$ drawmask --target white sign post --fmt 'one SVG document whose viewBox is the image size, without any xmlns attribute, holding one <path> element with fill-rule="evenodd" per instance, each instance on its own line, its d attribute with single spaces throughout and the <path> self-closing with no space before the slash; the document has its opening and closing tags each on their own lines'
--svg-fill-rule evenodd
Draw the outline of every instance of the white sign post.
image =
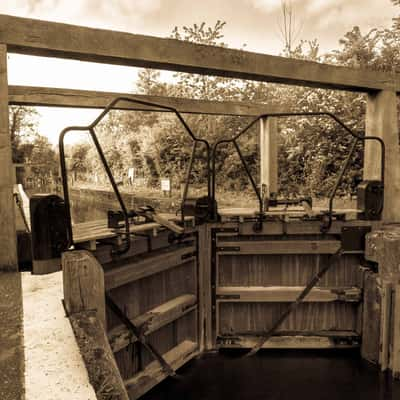
<svg viewBox="0 0 400 400">
<path fill-rule="evenodd" d="M 170 179 L 168 178 L 161 178 L 161 190 L 162 190 L 164 195 L 166 196 L 167 195 L 171 196 L 171 190 Z"/>
</svg>

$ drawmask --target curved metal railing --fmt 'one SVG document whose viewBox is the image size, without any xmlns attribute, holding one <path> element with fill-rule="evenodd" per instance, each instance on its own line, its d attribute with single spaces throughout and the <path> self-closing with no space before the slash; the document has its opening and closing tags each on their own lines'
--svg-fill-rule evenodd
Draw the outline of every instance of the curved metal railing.
<svg viewBox="0 0 400 400">
<path fill-rule="evenodd" d="M 328 112 L 297 112 L 291 113 L 287 113 L 272 113 L 262 114 L 257 117 L 238 133 L 233 137 L 229 139 L 221 139 L 214 144 L 211 155 L 212 160 L 211 173 L 212 171 L 211 196 L 211 201 L 215 202 L 216 180 L 216 160 L 217 150 L 220 145 L 224 143 L 233 143 L 248 177 L 259 202 L 259 214 L 261 223 L 264 215 L 264 206 L 262 197 L 257 185 L 250 172 L 250 170 L 241 152 L 237 140 L 261 119 L 272 117 L 293 117 L 306 116 L 310 117 L 317 116 L 325 116 L 331 118 L 337 123 L 354 138 L 348 155 L 338 175 L 337 179 L 329 197 L 328 221 L 321 227 L 321 231 L 326 231 L 332 226 L 333 202 L 334 197 L 353 156 L 358 141 L 362 141 L 373 140 L 378 142 L 381 147 L 381 182 L 384 183 L 385 155 L 385 146 L 383 141 L 380 137 L 374 136 L 361 136 L 352 131 L 348 126 L 332 113 Z M 214 220 L 218 217 L 214 212 Z"/>
<path fill-rule="evenodd" d="M 69 247 L 74 244 L 72 226 L 69 193 L 68 176 L 65 155 L 64 140 L 67 133 L 73 131 L 86 131 L 90 134 L 117 199 L 123 214 L 125 223 L 125 232 L 126 238 L 124 246 L 113 252 L 116 254 L 122 254 L 130 250 L 130 234 L 129 217 L 128 212 L 101 146 L 98 140 L 94 129 L 103 119 L 120 101 L 144 105 L 145 106 L 154 107 L 174 113 L 194 142 L 191 156 L 188 168 L 183 201 L 186 199 L 196 148 L 198 143 L 202 143 L 206 146 L 207 152 L 207 160 L 208 194 L 210 197 L 211 185 L 211 147 L 207 140 L 198 138 L 193 132 L 179 112 L 175 108 L 151 102 L 124 96 L 116 98 L 110 102 L 92 123 L 86 126 L 70 126 L 62 130 L 59 137 L 59 144 L 60 164 L 64 197 L 68 222 L 67 230 L 68 234 Z"/>
</svg>

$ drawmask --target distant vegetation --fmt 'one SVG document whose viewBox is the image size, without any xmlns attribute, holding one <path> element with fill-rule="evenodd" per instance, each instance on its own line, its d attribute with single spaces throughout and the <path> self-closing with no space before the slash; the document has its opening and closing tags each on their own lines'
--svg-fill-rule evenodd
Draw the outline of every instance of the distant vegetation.
<svg viewBox="0 0 400 400">
<path fill-rule="evenodd" d="M 149 188 L 159 186 L 160 177 L 170 177 L 175 188 L 183 181 L 191 150 L 191 140 L 185 133 L 177 119 L 172 114 L 114 111 L 99 127 L 97 132 L 113 171 L 119 181 L 126 183 L 129 168 L 134 168 L 136 179 Z M 365 96 L 358 93 L 314 89 L 181 73 L 175 73 L 175 83 L 162 82 L 159 71 L 145 69 L 140 72 L 136 92 L 151 95 L 169 96 L 211 100 L 249 101 L 268 104 L 287 111 L 328 111 L 337 115 L 350 127 L 358 133 L 364 133 Z M 279 178 L 280 194 L 286 196 L 309 194 L 316 196 L 325 196 L 332 187 L 339 168 L 347 154 L 351 138 L 337 125 L 328 119 L 320 117 L 310 118 L 301 117 L 281 120 L 279 124 Z M 396 17 L 389 29 L 373 29 L 364 35 L 357 26 L 339 40 L 340 49 L 320 56 L 318 40 L 291 42 L 284 38 L 282 56 L 359 68 L 400 73 L 400 17 Z M 36 133 L 36 128 L 31 122 L 34 118 L 34 111 L 19 107 L 12 112 L 22 112 L 20 125 L 12 131 L 15 160 L 26 159 L 32 162 L 39 154 L 37 149 L 41 148 L 40 160 L 49 162 L 51 173 L 55 172 L 55 154 L 48 143 Z M 185 115 L 185 119 L 196 134 L 212 142 L 219 138 L 232 135 L 249 122 L 248 118 Z M 106 181 L 93 146 L 81 142 L 69 149 L 69 167 L 76 180 L 101 183 Z M 231 147 L 222 147 L 217 161 L 219 186 L 225 190 L 249 191 L 249 183 L 236 154 Z M 171 37 L 203 44 L 226 46 L 223 40 L 224 22 L 218 21 L 213 27 L 203 24 L 173 29 Z M 240 141 L 242 150 L 254 176 L 258 178 L 258 133 L 255 129 Z M 352 193 L 362 176 L 362 146 L 360 146 L 339 192 L 343 194 Z M 205 183 L 205 153 L 200 150 L 191 180 L 199 186 Z"/>
</svg>

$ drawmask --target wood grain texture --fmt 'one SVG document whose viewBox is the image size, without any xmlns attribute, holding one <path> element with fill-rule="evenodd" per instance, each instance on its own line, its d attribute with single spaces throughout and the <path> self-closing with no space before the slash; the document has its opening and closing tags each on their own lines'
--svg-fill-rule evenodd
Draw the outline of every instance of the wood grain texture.
<svg viewBox="0 0 400 400">
<path fill-rule="evenodd" d="M 199 261 L 199 294 L 200 298 L 199 302 L 200 310 L 199 314 L 200 328 L 200 348 L 210 350 L 213 346 L 212 314 L 212 306 L 211 269 L 212 254 L 211 247 L 212 245 L 211 240 L 211 227 L 207 224 L 206 224 L 199 227 L 199 250 L 200 248 L 198 263 Z"/>
<path fill-rule="evenodd" d="M 138 398 L 148 391 L 167 376 L 157 361 L 154 361 L 145 368 L 145 370 L 129 379 L 125 380 L 125 385 L 126 385 L 130 400 L 134 400 Z M 172 367 L 175 370 L 179 368 L 192 358 L 198 354 L 198 347 L 196 343 L 189 341 L 185 341 L 164 354 L 164 358 Z"/>
<path fill-rule="evenodd" d="M 400 379 L 400 284 L 397 284 L 394 289 L 394 298 L 393 321 L 393 332 L 392 357 L 392 374 L 395 379 Z"/>
<path fill-rule="evenodd" d="M 261 114 L 276 111 L 276 109 L 266 104 L 246 102 L 224 101 L 212 101 L 160 96 L 154 96 L 132 93 L 122 93 L 56 88 L 36 87 L 28 86 L 9 86 L 9 103 L 13 105 L 59 107 L 90 108 L 104 108 L 117 97 L 130 97 L 141 101 L 153 103 L 173 108 L 182 113 L 212 115 L 245 116 L 257 116 Z M 115 109 L 124 110 L 164 112 L 167 110 L 157 107 L 122 101 L 116 104 Z"/>
<path fill-rule="evenodd" d="M 195 255 L 189 255 L 195 251 L 195 247 L 191 246 L 189 246 L 170 252 L 172 251 L 157 253 L 154 255 L 143 257 L 139 260 L 134 261 L 105 272 L 105 285 L 107 290 L 108 290 L 125 285 L 133 281 L 141 279 L 161 272 L 174 267 L 178 265 L 186 263 L 195 258 Z"/>
<path fill-rule="evenodd" d="M 249 287 L 227 286 L 219 286 L 216 291 L 217 298 L 219 303 L 224 302 L 273 302 L 277 303 L 284 302 L 294 302 L 304 289 L 304 287 L 294 286 L 253 286 Z M 340 301 L 359 302 L 361 298 L 361 290 L 355 287 L 347 288 L 342 287 L 328 288 L 314 287 L 302 302 L 329 302 Z"/>
<path fill-rule="evenodd" d="M 399 134 L 397 104 L 397 97 L 395 91 L 382 91 L 374 94 L 369 94 L 367 98 L 366 123 L 366 135 L 371 136 L 378 136 L 384 141 L 386 150 L 385 163 L 385 175 L 384 202 L 382 220 L 386 222 L 400 222 L 400 209 L 398 200 L 400 196 L 400 159 Z M 381 154 L 379 145 L 375 142 L 367 141 L 365 145 L 364 162 L 364 179 L 381 180 Z"/>
<path fill-rule="evenodd" d="M 129 400 L 129 397 L 117 366 L 106 336 L 103 323 L 99 319 L 96 311 L 80 311 L 69 316 L 70 320 L 77 342 L 88 372 L 90 382 L 94 388 L 97 399 L 112 399 Z"/>
<path fill-rule="evenodd" d="M 322 224 L 318 221 L 308 221 L 290 220 L 284 224 L 282 221 L 268 221 L 268 223 L 263 224 L 261 231 L 257 232 L 254 232 L 254 221 L 234 222 L 224 223 L 222 226 L 226 228 L 233 228 L 237 230 L 236 232 L 222 232 L 218 233 L 218 237 L 235 236 L 239 234 L 244 236 L 248 235 L 257 236 L 280 235 L 286 234 L 289 235 L 317 235 L 321 233 L 320 228 Z M 333 221 L 331 227 L 327 233 L 327 235 L 339 235 L 343 226 L 370 226 L 376 228 L 380 225 L 380 221 Z"/>
<path fill-rule="evenodd" d="M 225 286 L 305 286 L 320 270 L 328 261 L 328 255 L 245 255 L 241 256 L 229 255 L 218 256 L 218 285 Z M 359 258 L 355 255 L 345 255 L 337 259 L 332 260 L 332 266 L 318 284 L 319 287 L 342 286 L 359 286 Z"/>
<path fill-rule="evenodd" d="M 239 256 L 243 254 L 333 254 L 337 252 L 341 245 L 340 241 L 334 240 L 264 240 L 260 240 L 248 241 L 243 240 L 235 242 L 230 241 L 218 242 L 218 254 L 235 254 Z M 239 247 L 239 250 L 232 250 L 236 247 Z"/>
<path fill-rule="evenodd" d="M 278 142 L 277 119 L 275 118 L 264 118 L 260 120 L 260 185 L 266 185 L 266 191 L 265 196 L 269 199 L 271 193 L 277 193 L 278 189 L 278 147 L 277 140 Z"/>
<path fill-rule="evenodd" d="M 355 304 L 351 303 L 330 302 L 324 303 L 301 303 L 289 316 L 282 324 L 279 330 L 290 331 L 313 331 L 346 330 L 355 331 L 357 323 L 357 309 Z M 282 303 L 220 303 L 218 308 L 218 334 L 260 334 L 267 331 L 286 309 L 288 304 Z"/>
<path fill-rule="evenodd" d="M 160 231 L 157 236 L 134 236 L 132 239 L 131 246 L 128 252 L 118 256 L 112 254 L 113 245 L 104 241 L 97 243 L 96 249 L 93 253 L 96 258 L 103 266 L 105 270 L 112 268 L 113 263 L 116 261 L 126 260 L 132 257 L 137 257 L 148 252 L 151 248 L 153 251 L 167 248 L 171 245 L 168 240 L 169 232 L 165 231 Z"/>
<path fill-rule="evenodd" d="M 143 333 L 144 335 L 148 335 L 165 325 L 170 323 L 173 321 L 182 317 L 187 313 L 194 310 L 197 299 L 195 295 L 185 294 L 187 295 L 182 295 L 154 308 L 139 316 L 133 319 L 133 324 L 139 328 Z M 137 341 L 137 338 L 123 325 L 118 325 L 108 332 L 108 336 L 111 348 L 115 352 L 119 351 L 133 342 Z"/>
<path fill-rule="evenodd" d="M 190 246 L 174 245 L 169 244 L 162 241 L 163 249 L 125 259 L 121 258 L 116 265 L 108 265 L 106 273 L 118 276 L 121 269 L 131 277 L 131 273 L 136 274 L 140 269 L 139 279 L 132 280 L 123 278 L 125 284 L 115 286 L 110 290 L 110 294 L 114 300 L 129 318 L 143 330 L 149 343 L 162 354 L 166 353 L 184 341 L 198 342 L 198 331 L 199 327 L 197 316 L 198 311 L 197 264 L 195 254 L 183 260 L 182 255 L 191 254 L 196 248 L 192 242 Z M 112 312 L 107 311 L 107 320 L 108 332 L 118 366 L 124 379 L 130 378 L 146 369 L 154 360 L 150 354 L 137 343 L 123 327 L 118 319 Z"/>
<path fill-rule="evenodd" d="M 381 296 L 380 328 L 379 351 L 379 364 L 382 372 L 389 368 L 390 354 L 391 325 L 392 301 L 392 284 L 388 282 L 382 282 L 380 290 Z"/>
<path fill-rule="evenodd" d="M 363 358 L 373 363 L 378 363 L 379 359 L 380 335 L 381 305 L 381 294 L 378 287 L 377 280 L 378 275 L 371 272 L 365 273 L 364 294 L 364 301 L 363 308 L 364 312 L 363 323 L 363 338 L 361 350 L 361 354 Z"/>
<path fill-rule="evenodd" d="M 104 273 L 101 266 L 90 252 L 82 250 L 66 252 L 62 254 L 63 281 L 64 299 L 66 309 L 68 313 L 72 314 L 83 311 L 93 310 L 97 311 L 98 320 L 102 323 L 103 327 L 106 328 Z"/>
<path fill-rule="evenodd" d="M 0 43 L 6 43 L 12 52 L 42 56 L 68 58 L 86 61 L 170 70 L 184 72 L 281 83 L 324 88 L 364 91 L 370 91 L 386 89 L 399 90 L 399 79 L 397 75 L 379 72 L 342 67 L 243 51 L 197 44 L 170 39 L 164 39 L 148 36 L 138 35 L 37 20 L 16 17 L 0 14 Z"/>
<path fill-rule="evenodd" d="M 274 336 L 264 343 L 262 347 L 264 349 L 328 349 L 333 348 L 337 349 L 342 348 L 350 348 L 359 347 L 360 343 L 360 336 L 354 332 L 350 331 L 337 331 L 331 332 L 328 331 L 324 332 L 311 332 L 306 335 L 304 334 L 297 333 L 290 335 L 283 334 L 278 336 Z M 250 335 L 240 336 L 231 335 L 231 336 L 218 337 L 218 348 L 236 348 L 251 349 L 259 343 L 259 337 Z"/>
<path fill-rule="evenodd" d="M 371 261 L 378 263 L 378 272 L 380 277 L 384 280 L 395 282 L 400 279 L 400 265 L 399 261 L 400 255 L 400 224 L 389 224 L 366 235 L 366 258 Z"/>
<path fill-rule="evenodd" d="M 17 240 L 15 214 L 13 193 L 14 175 L 14 168 L 12 163 L 11 148 L 11 139 L 9 131 L 8 85 L 7 64 L 7 48 L 0 39 L 0 222 L 0 271 L 15 271 L 18 269 L 17 250 Z"/>
</svg>

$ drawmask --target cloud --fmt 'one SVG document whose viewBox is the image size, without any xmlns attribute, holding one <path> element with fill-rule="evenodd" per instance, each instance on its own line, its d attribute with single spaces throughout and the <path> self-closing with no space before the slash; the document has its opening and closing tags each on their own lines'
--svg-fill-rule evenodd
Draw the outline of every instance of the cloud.
<svg viewBox="0 0 400 400">
<path fill-rule="evenodd" d="M 274 12 L 281 7 L 281 0 L 249 0 L 248 2 L 256 9 L 268 12 Z"/>
<path fill-rule="evenodd" d="M 60 22 L 78 24 L 112 29 L 133 31 L 139 27 L 143 26 L 143 21 L 146 17 L 159 10 L 162 4 L 161 0 L 75 0 L 71 1 L 63 0 L 0 0 L 0 13 L 3 13 L 26 17 L 36 18 Z"/>
<path fill-rule="evenodd" d="M 280 11 L 283 3 L 285 3 L 289 6 L 292 6 L 294 10 L 301 10 L 305 9 L 310 10 L 318 10 L 326 7 L 326 5 L 334 4 L 336 2 L 333 0 L 247 0 L 254 8 L 266 12 L 273 12 Z"/>
</svg>

